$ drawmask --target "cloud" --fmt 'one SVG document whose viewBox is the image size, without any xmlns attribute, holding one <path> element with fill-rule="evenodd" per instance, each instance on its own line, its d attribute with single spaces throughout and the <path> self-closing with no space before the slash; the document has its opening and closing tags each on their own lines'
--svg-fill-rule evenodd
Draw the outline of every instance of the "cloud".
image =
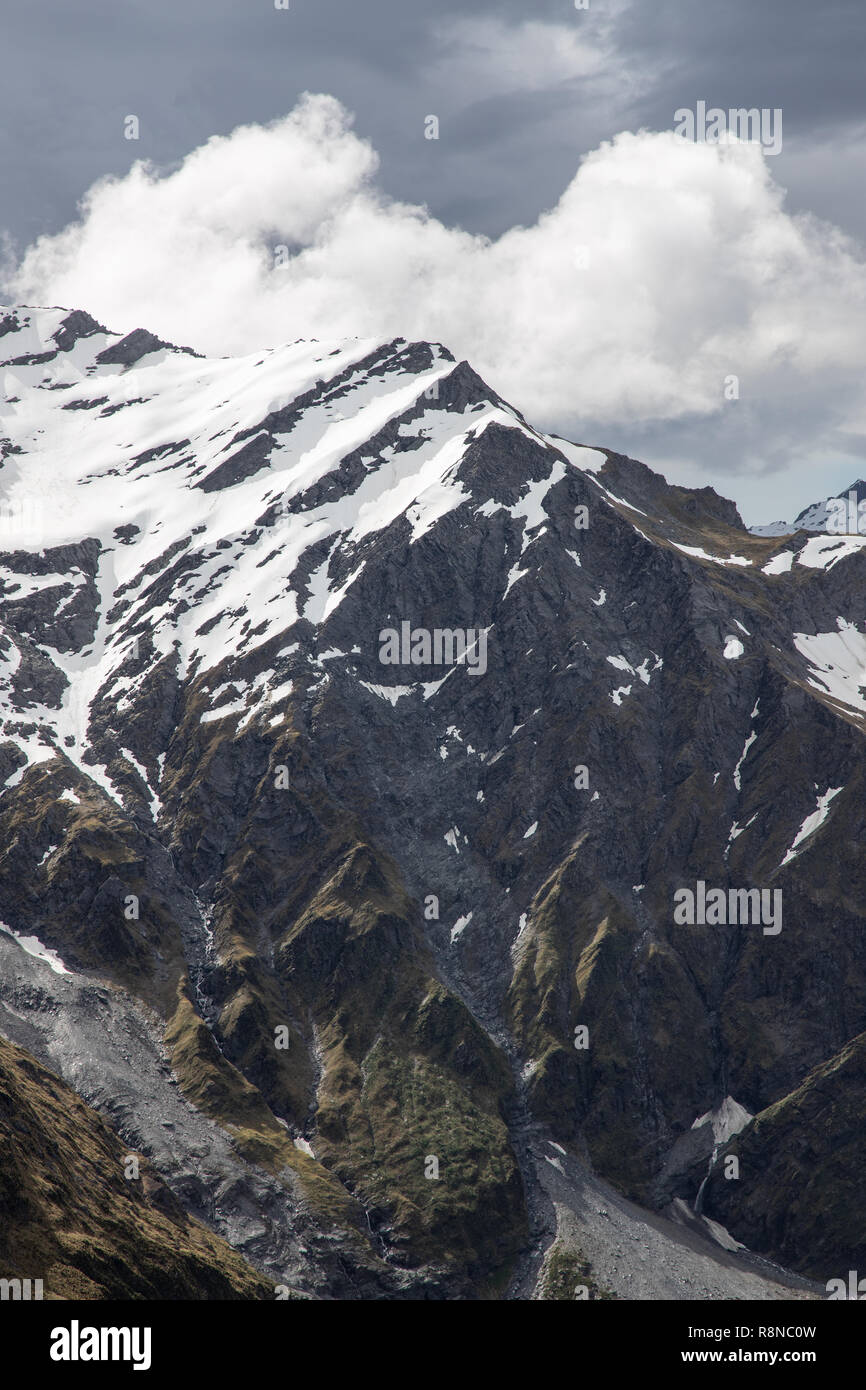
<svg viewBox="0 0 866 1390">
<path fill-rule="evenodd" d="M 595 77 L 609 70 L 612 50 L 590 28 L 533 20 L 511 23 L 495 16 L 467 17 L 438 22 L 434 31 L 443 51 L 428 73 L 433 79 L 472 92 L 476 101 L 500 93 L 545 90 L 561 82 Z"/>
<path fill-rule="evenodd" d="M 535 422 L 578 438 L 622 447 L 626 438 L 655 437 L 666 427 L 675 457 L 677 430 L 692 448 L 697 426 L 716 467 L 731 472 L 773 468 L 818 457 L 825 438 L 861 438 L 866 426 L 860 401 L 866 337 L 866 269 L 854 243 L 830 225 L 785 212 L 783 194 L 758 146 L 690 144 L 671 132 L 623 133 L 586 156 L 557 204 L 532 226 L 513 228 L 494 242 L 442 224 L 423 208 L 390 200 L 376 187 L 377 155 L 351 128 L 351 116 L 333 97 L 306 95 L 290 115 L 267 126 L 245 126 L 208 142 L 167 175 L 140 162 L 124 177 L 101 180 L 85 195 L 78 222 L 30 247 L 12 278 L 13 293 L 21 300 L 85 308 L 118 331 L 144 326 L 172 340 L 214 354 L 245 352 L 292 339 L 371 335 L 443 341 Z M 725 380 L 739 377 L 740 401 L 725 401 Z M 276 269 L 274 246 L 289 247 L 288 265 Z"/>
</svg>

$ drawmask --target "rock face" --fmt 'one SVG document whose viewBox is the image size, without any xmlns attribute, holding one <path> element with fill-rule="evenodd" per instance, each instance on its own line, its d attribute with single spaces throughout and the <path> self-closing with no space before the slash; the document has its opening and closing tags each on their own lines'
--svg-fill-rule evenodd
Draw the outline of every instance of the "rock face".
<svg viewBox="0 0 866 1390">
<path fill-rule="evenodd" d="M 815 1068 L 795 1090 L 762 1112 L 739 1141 L 731 1144 L 725 1152 L 739 1159 L 742 1186 L 735 1204 L 732 1200 L 732 1184 L 723 1180 L 723 1165 L 717 1165 L 710 1179 L 709 1200 L 722 1219 L 736 1226 L 749 1246 L 766 1250 L 795 1269 L 833 1270 L 835 1277 L 847 1281 L 848 1271 L 862 1263 L 866 1234 L 866 1215 L 863 1208 L 863 1180 L 857 1155 L 862 1152 L 863 1120 L 866 1109 L 866 1033 L 848 1043 L 837 1055 Z"/>
<path fill-rule="evenodd" d="M 634 460 L 539 433 L 443 347 L 400 341 L 302 342 L 240 360 L 198 358 L 139 330 L 121 339 L 79 312 L 0 310 L 0 780 L 0 1031 L 65 1079 L 150 1161 L 186 1212 L 205 1221 L 272 1282 L 311 1297 L 402 1298 L 555 1297 L 580 1270 L 600 1297 L 779 1297 L 808 1286 L 735 1250 L 739 1243 L 823 1281 L 862 1257 L 866 1200 L 850 1136 L 863 1112 L 855 1040 L 866 1027 L 866 882 L 863 875 L 864 559 L 860 536 L 754 537 L 713 489 L 677 489 Z M 645 1226 L 669 1253 L 631 1285 L 604 1253 L 604 1224 L 580 1224 L 587 1182 L 619 1191 L 621 1231 Z M 806 1131 L 812 1200 L 786 1201 L 801 1185 Z M 824 1085 L 832 1085 L 834 1125 L 821 1120 Z M 729 1154 L 742 1155 L 738 1179 L 723 1176 Z M 817 1228 L 816 1210 L 852 1214 Z"/>
</svg>

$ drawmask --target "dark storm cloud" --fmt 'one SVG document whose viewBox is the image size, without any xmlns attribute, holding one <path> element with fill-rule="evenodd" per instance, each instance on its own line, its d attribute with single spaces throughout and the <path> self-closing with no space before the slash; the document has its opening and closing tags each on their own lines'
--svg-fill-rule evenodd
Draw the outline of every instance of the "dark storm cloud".
<svg viewBox="0 0 866 1390">
<path fill-rule="evenodd" d="M 623 15 L 617 31 L 618 46 L 626 57 L 664 75 L 663 91 L 657 85 L 643 105 L 645 111 L 663 111 L 678 90 L 687 100 L 702 97 L 720 105 L 784 106 L 793 126 L 821 127 L 862 120 L 866 109 L 862 77 L 863 46 L 866 39 L 866 9 L 856 0 L 830 0 L 820 5 L 808 0 L 729 0 L 722 4 L 692 4 L 677 0 L 654 0 L 653 5 L 634 5 Z"/>
<path fill-rule="evenodd" d="M 292 0 L 289 11 L 276 11 L 269 0 L 150 0 L 145 6 L 128 0 L 44 0 L 37 6 L 13 6 L 3 18 L 4 78 L 0 94 L 1 223 L 22 243 L 69 220 L 78 197 L 103 173 L 123 173 L 135 157 L 170 164 L 215 133 L 227 133 L 239 123 L 270 120 L 290 110 L 303 90 L 331 92 L 357 114 L 357 130 L 371 139 L 383 159 L 381 183 L 394 196 L 427 203 L 434 213 L 495 236 L 512 224 L 530 222 L 564 190 L 584 153 L 623 128 L 669 128 L 676 107 L 702 98 L 714 105 L 782 106 L 787 146 L 775 170 L 799 206 L 826 197 L 827 211 L 861 234 L 866 228 L 858 189 L 847 176 L 841 133 L 866 123 L 862 76 L 866 10 L 860 0 L 832 0 L 819 6 L 804 0 L 728 0 L 722 5 L 680 0 L 641 0 L 627 7 L 593 0 L 590 12 L 576 11 L 570 0 L 549 0 L 530 6 L 515 0 L 438 0 L 435 5 L 403 0 Z M 552 77 L 548 87 L 477 92 L 470 61 L 449 77 L 449 42 L 467 20 L 488 18 L 502 25 L 544 21 L 589 34 L 609 29 L 610 82 Z M 439 114 L 444 132 L 435 156 L 423 142 L 423 116 Z M 124 142 L 121 119 L 131 112 L 142 118 L 141 141 Z M 807 159 L 814 142 L 826 142 L 819 161 Z"/>
<path fill-rule="evenodd" d="M 358 130 L 372 139 L 383 158 L 383 184 L 393 195 L 428 202 L 434 210 L 447 205 L 456 218 L 474 210 L 466 222 L 492 232 L 534 215 L 533 177 L 517 198 L 512 170 L 497 198 L 492 187 L 480 201 L 475 177 L 460 157 L 476 148 L 471 133 L 478 128 L 471 82 L 453 91 L 444 72 L 432 79 L 426 75 L 448 43 L 449 29 L 468 15 L 522 21 L 527 8 L 516 2 L 465 5 L 446 0 L 431 6 L 397 0 L 291 0 L 291 10 L 278 12 L 265 0 L 204 0 L 92 3 L 46 0 L 37 7 L 20 7 L 3 18 L 4 78 L 0 91 L 0 222 L 21 244 L 68 221 L 81 194 L 103 173 L 124 173 L 134 158 L 149 158 L 162 165 L 179 159 L 213 134 L 226 134 L 239 123 L 271 120 L 288 112 L 304 90 L 329 92 L 358 114 Z M 524 114 L 506 105 L 493 115 L 493 163 L 502 174 L 526 143 Z M 432 109 L 449 128 L 445 146 L 455 161 L 425 159 L 422 118 Z M 554 161 L 539 182 L 550 198 L 573 173 L 578 152 L 572 141 L 565 160 Z M 141 117 L 141 140 L 134 144 L 123 140 L 122 117 L 131 113 Z M 533 18 L 561 15 L 563 6 L 551 4 L 532 10 Z M 562 118 L 562 97 L 553 97 L 550 106 Z M 491 227 L 482 226 L 489 205 Z"/>
</svg>

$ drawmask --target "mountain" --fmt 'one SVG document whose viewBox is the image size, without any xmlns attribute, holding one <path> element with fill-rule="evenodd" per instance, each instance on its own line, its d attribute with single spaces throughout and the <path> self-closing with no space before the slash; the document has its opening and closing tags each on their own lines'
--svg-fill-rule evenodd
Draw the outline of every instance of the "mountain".
<svg viewBox="0 0 866 1390">
<path fill-rule="evenodd" d="M 755 536 L 715 491 L 674 488 L 636 460 L 539 432 L 443 346 L 402 341 L 299 342 L 237 359 L 206 359 L 139 329 L 121 338 L 80 311 L 18 307 L 0 311 L 0 660 L 0 1035 L 31 1056 L 44 1105 L 63 1081 L 91 1109 L 69 1113 L 84 1134 L 94 1109 L 125 1151 L 139 1154 L 182 1213 L 236 1250 L 249 1274 L 298 1297 L 372 1299 L 589 1298 L 812 1298 L 864 1258 L 866 1204 L 857 1155 L 866 995 L 863 759 L 866 610 L 861 537 Z"/>
<path fill-rule="evenodd" d="M 750 528 L 752 534 L 769 537 L 776 537 L 798 531 L 863 534 L 866 530 L 861 507 L 866 501 L 866 482 L 857 479 L 840 493 L 820 500 L 805 507 L 791 523 L 781 521 Z"/>
</svg>

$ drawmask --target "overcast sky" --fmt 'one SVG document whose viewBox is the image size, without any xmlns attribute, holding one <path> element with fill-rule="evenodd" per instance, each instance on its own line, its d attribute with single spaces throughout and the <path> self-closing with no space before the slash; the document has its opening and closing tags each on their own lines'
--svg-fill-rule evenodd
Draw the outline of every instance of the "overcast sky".
<svg viewBox="0 0 866 1390">
<path fill-rule="evenodd" d="M 0 98 L 0 223 L 24 272 L 10 288 L 53 297 L 66 292 L 119 329 L 141 321 L 209 351 L 232 351 L 314 333 L 450 332 L 452 346 L 538 423 L 642 457 L 674 480 L 712 484 L 737 499 L 748 521 L 776 519 L 866 473 L 866 413 L 862 410 L 866 239 L 866 6 L 862 0 L 591 0 L 587 11 L 568 1 L 292 0 L 285 11 L 264 0 L 45 0 L 31 6 L 0 0 L 3 64 Z M 670 144 L 677 109 L 707 106 L 781 108 L 785 141 L 778 156 L 736 157 Z M 24 254 L 39 237 L 54 237 L 75 221 L 80 200 L 105 174 L 123 177 L 137 159 L 153 162 L 149 174 L 93 196 L 77 233 Z M 190 153 L 241 125 L 267 128 L 260 141 L 224 144 L 193 168 Z M 300 258 L 274 290 L 264 287 L 265 259 L 279 241 Z M 183 255 L 207 268 L 208 309 L 182 292 L 191 277 Z M 304 92 L 334 97 L 336 108 L 297 107 Z M 737 374 L 741 399 L 720 403 L 722 383 Z M 163 240 L 139 241 L 148 222 L 166 224 Z M 255 276 L 237 261 L 239 240 L 257 261 Z M 133 113 L 140 122 L 139 140 L 124 139 L 124 119 Z M 130 276 L 105 265 L 126 247 Z M 235 188 L 245 207 L 213 212 Z M 333 169 L 333 187 L 319 189 L 317 163 Z M 249 338 L 236 334 L 249 295 Z M 425 119 L 436 115 L 439 139 L 425 139 Z M 184 242 L 190 220 L 201 216 L 195 244 Z M 603 146 L 625 131 L 637 140 Z"/>
</svg>

